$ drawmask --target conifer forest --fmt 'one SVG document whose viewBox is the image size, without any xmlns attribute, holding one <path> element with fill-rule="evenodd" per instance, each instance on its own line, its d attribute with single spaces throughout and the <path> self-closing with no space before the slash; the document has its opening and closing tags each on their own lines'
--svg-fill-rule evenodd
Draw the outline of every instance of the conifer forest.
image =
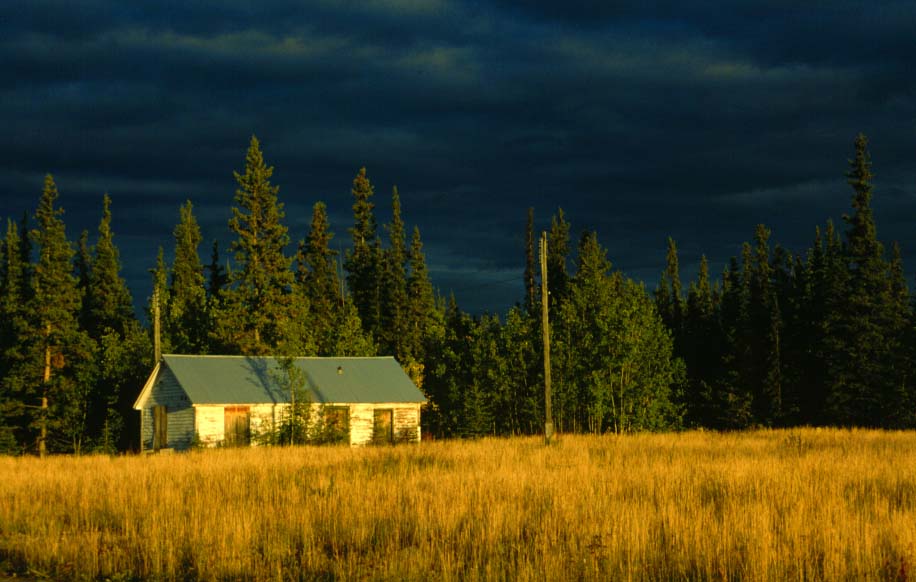
<svg viewBox="0 0 916 582">
<path fill-rule="evenodd" d="M 66 187 L 47 175 L 33 214 L 7 218 L 0 253 L 0 452 L 15 454 L 114 452 L 138 449 L 138 419 L 132 405 L 153 367 L 153 311 L 160 312 L 162 353 L 300 356 L 394 356 L 429 399 L 422 416 L 424 438 L 538 434 L 545 426 L 541 281 L 535 215 L 529 209 L 525 252 L 518 255 L 526 292 L 507 313 L 472 315 L 431 283 L 419 226 L 405 224 L 397 187 L 390 192 L 391 224 L 378 225 L 374 210 L 383 201 L 363 167 L 352 181 L 352 224 L 331 225 L 324 202 L 314 203 L 308 233 L 292 233 L 286 226 L 281 190 L 256 138 L 252 138 L 236 181 L 226 247 L 203 240 L 191 200 L 175 211 L 174 239 L 164 243 L 150 272 L 152 291 L 140 318 L 120 270 L 117 209 L 105 195 L 97 230 L 69 240 L 65 226 Z M 559 208 L 549 221 L 547 254 L 553 422 L 560 433 L 620 433 L 704 428 L 722 430 L 762 427 L 820 426 L 902 428 L 916 427 L 916 360 L 913 305 L 898 244 L 880 241 L 872 211 L 872 165 L 865 136 L 856 136 L 845 171 L 850 207 L 842 222 L 812 225 L 810 248 L 785 249 L 766 225 L 748 225 L 749 239 L 735 253 L 722 273 L 711 273 L 704 257 L 696 281 L 681 281 L 676 241 L 668 239 L 666 266 L 653 290 L 617 271 L 595 232 L 578 232 Z M 342 238 L 346 251 L 333 250 Z"/>
</svg>

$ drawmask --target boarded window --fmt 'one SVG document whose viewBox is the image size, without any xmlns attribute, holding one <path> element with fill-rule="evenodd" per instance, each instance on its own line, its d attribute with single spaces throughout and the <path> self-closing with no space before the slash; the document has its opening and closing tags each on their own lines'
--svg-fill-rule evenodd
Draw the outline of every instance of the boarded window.
<svg viewBox="0 0 916 582">
<path fill-rule="evenodd" d="M 168 415 L 166 406 L 157 405 L 153 407 L 153 450 L 157 450 L 168 447 Z"/>
<path fill-rule="evenodd" d="M 250 444 L 250 414 L 249 407 L 245 406 L 234 406 L 232 407 L 225 407 L 224 444 L 227 446 L 244 446 Z"/>
<path fill-rule="evenodd" d="M 374 409 L 373 437 L 373 443 L 378 444 L 387 444 L 393 441 L 393 409 Z"/>
</svg>

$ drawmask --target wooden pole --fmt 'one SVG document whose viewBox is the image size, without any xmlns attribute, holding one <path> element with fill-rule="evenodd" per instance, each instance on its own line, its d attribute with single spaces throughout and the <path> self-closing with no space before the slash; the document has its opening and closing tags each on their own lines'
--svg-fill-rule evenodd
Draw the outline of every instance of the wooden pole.
<svg viewBox="0 0 916 582">
<path fill-rule="evenodd" d="M 154 289 L 153 296 L 154 340 L 154 365 L 159 363 L 161 359 L 161 325 L 160 320 L 159 291 L 158 287 Z"/>
<path fill-rule="evenodd" d="M 541 280 L 542 314 L 544 357 L 545 403 L 545 442 L 550 444 L 554 431 L 554 427 L 552 419 L 551 400 L 550 346 L 549 321 L 549 296 L 547 278 L 547 232 L 542 232 L 540 246 Z"/>
</svg>

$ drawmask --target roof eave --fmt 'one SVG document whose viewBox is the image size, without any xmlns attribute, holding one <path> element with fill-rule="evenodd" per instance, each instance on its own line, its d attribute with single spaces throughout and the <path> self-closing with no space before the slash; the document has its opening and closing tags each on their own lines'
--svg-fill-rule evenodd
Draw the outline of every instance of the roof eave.
<svg viewBox="0 0 916 582">
<path fill-rule="evenodd" d="M 151 373 L 133 406 L 134 410 L 141 410 L 146 402 L 151 392 L 154 385 L 162 364 L 161 360 L 156 365 Z"/>
</svg>

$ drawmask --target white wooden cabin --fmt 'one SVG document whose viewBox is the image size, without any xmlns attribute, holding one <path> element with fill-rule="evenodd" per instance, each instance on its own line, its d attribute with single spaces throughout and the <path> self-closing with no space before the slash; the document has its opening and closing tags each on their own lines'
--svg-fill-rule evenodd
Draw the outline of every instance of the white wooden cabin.
<svg viewBox="0 0 916 582">
<path fill-rule="evenodd" d="M 152 372 L 134 405 L 141 415 L 141 442 L 144 450 L 187 449 L 196 444 L 202 446 L 259 444 L 265 435 L 276 434 L 289 414 L 292 396 L 286 373 L 273 357 L 164 355 Z M 392 357 L 348 358 L 294 358 L 294 369 L 303 386 L 297 390 L 299 403 L 306 397 L 316 416 L 320 415 L 342 433 L 350 445 L 392 442 L 418 442 L 420 438 L 420 408 L 427 400 Z"/>
</svg>

